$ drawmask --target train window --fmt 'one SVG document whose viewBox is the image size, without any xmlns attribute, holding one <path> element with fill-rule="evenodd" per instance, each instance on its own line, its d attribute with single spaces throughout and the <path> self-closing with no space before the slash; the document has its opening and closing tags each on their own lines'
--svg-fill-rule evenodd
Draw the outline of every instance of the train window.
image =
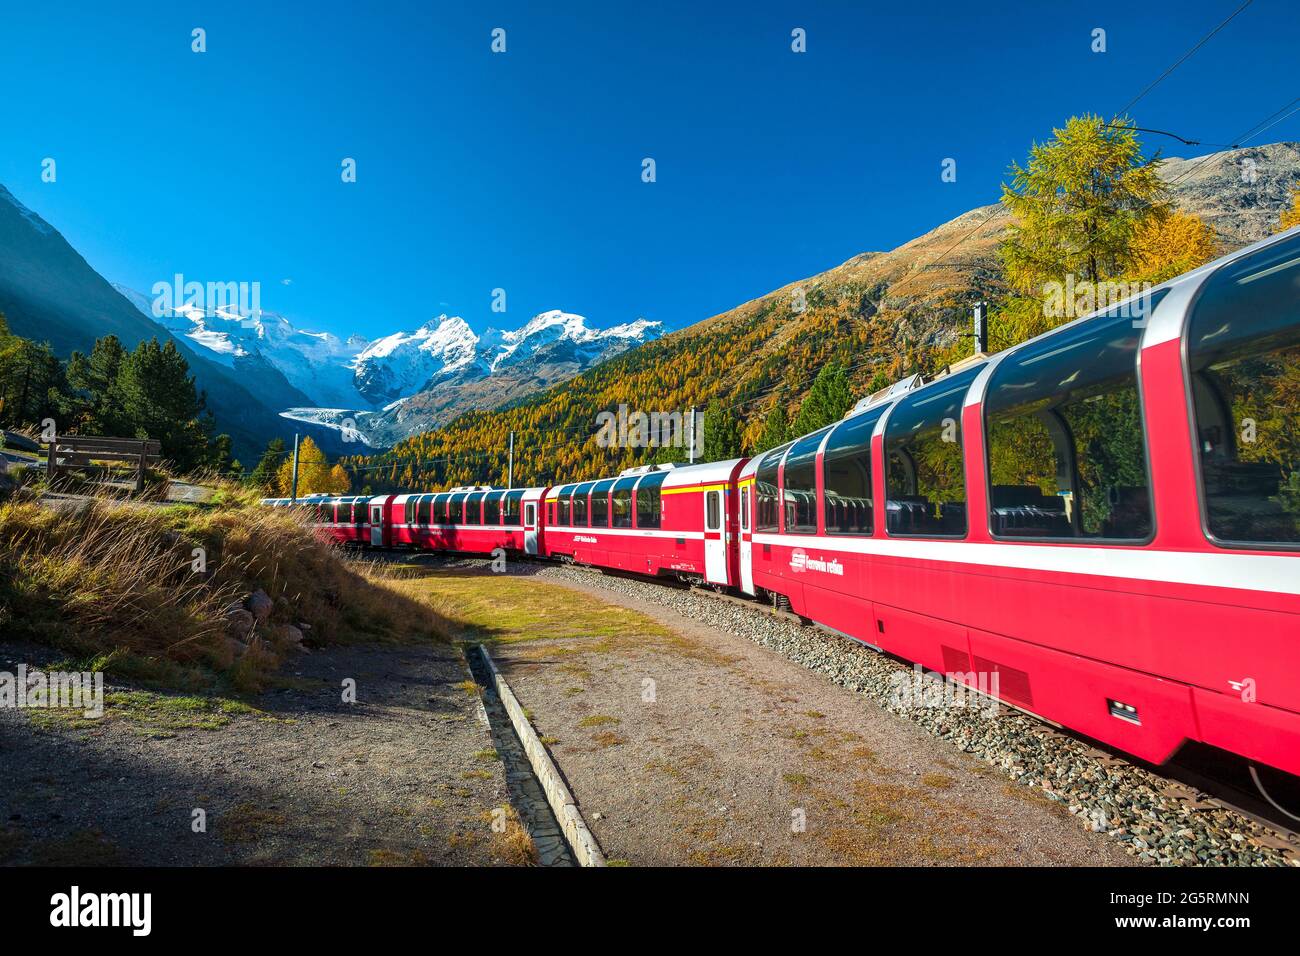
<svg viewBox="0 0 1300 956">
<path fill-rule="evenodd" d="M 447 503 L 447 523 L 452 524 L 460 524 L 464 523 L 464 505 L 465 493 L 454 493 L 449 496 Z"/>
<path fill-rule="evenodd" d="M 430 522 L 430 511 L 432 499 L 426 494 L 415 499 L 408 499 L 407 508 L 411 509 L 410 522 L 426 528 Z"/>
<path fill-rule="evenodd" d="M 740 526 L 742 531 L 749 531 L 749 487 L 741 488 L 740 505 Z"/>
<path fill-rule="evenodd" d="M 613 487 L 611 494 L 612 526 L 616 528 L 632 528 L 632 491 L 637 481 L 637 477 L 626 477 L 618 480 Z"/>
<path fill-rule="evenodd" d="M 504 524 L 508 526 L 520 526 L 520 508 L 523 490 L 513 490 L 505 493 L 503 505 L 504 515 Z"/>
<path fill-rule="evenodd" d="M 660 528 L 662 512 L 661 487 L 667 476 L 667 472 L 646 474 L 636 488 L 636 524 L 638 528 Z"/>
<path fill-rule="evenodd" d="M 874 412 L 857 416 L 840 423 L 829 438 L 823 456 L 823 520 L 827 534 L 868 535 L 873 534 L 873 495 L 871 453 L 872 434 L 883 411 L 882 407 Z"/>
<path fill-rule="evenodd" d="M 1292 237 L 1219 269 L 1206 280 L 1190 316 L 1186 351 L 1194 410 L 1206 528 L 1213 538 L 1226 543 L 1300 545 L 1300 295 L 1300 237 Z"/>
<path fill-rule="evenodd" d="M 711 490 L 705 492 L 706 506 L 706 531 L 721 531 L 721 492 L 717 490 Z"/>
<path fill-rule="evenodd" d="M 614 484 L 613 480 L 605 480 L 597 483 L 590 496 L 590 524 L 594 527 L 607 527 L 609 523 L 609 492 Z"/>
<path fill-rule="evenodd" d="M 913 395 L 903 398 L 893 409 L 886 424 L 886 531 L 896 535 L 963 536 L 967 529 L 965 485 L 960 424 L 963 399 L 980 366 L 941 379 Z"/>
<path fill-rule="evenodd" d="M 468 495 L 466 499 L 466 512 L 467 516 L 466 521 L 467 524 L 478 525 L 482 525 L 482 502 L 486 494 L 485 492 L 476 492 Z"/>
<path fill-rule="evenodd" d="M 785 508 L 784 519 L 786 533 L 815 534 L 817 530 L 816 499 L 816 456 L 828 429 L 824 428 L 798 440 L 793 446 L 786 458 L 782 482 L 782 494 Z"/>
<path fill-rule="evenodd" d="M 450 496 L 445 493 L 434 495 L 430 508 L 430 524 L 437 525 L 446 523 L 447 517 L 447 503 Z"/>
<path fill-rule="evenodd" d="M 1153 529 L 1151 495 L 1137 374 L 1141 331 L 1126 311 L 1093 319 L 1008 355 L 992 374 L 984 403 L 990 496 L 990 532 L 998 538 L 1081 538 L 1132 541 L 1149 539 Z M 1149 306 L 1152 310 L 1165 295 L 1162 290 Z"/>
<path fill-rule="evenodd" d="M 352 503 L 352 524 L 356 526 L 360 526 L 366 523 L 367 506 L 365 500 Z"/>
<path fill-rule="evenodd" d="M 779 464 L 791 444 L 787 444 L 766 453 L 760 463 L 756 472 L 755 491 L 756 514 L 754 528 L 756 532 L 778 532 L 779 503 L 777 481 Z"/>
<path fill-rule="evenodd" d="M 504 492 L 493 492 L 485 495 L 483 508 L 484 514 L 483 524 L 491 526 L 498 526 L 501 522 L 501 504 Z"/>
<path fill-rule="evenodd" d="M 536 523 L 535 504 L 531 502 L 526 505 L 526 510 L 525 523 L 526 527 L 534 527 Z"/>
<path fill-rule="evenodd" d="M 588 526 L 588 507 L 589 495 L 594 483 L 587 483 L 579 486 L 575 490 L 572 505 L 572 521 L 574 526 Z"/>
<path fill-rule="evenodd" d="M 561 489 L 559 493 L 557 505 L 557 518 L 556 523 L 560 526 L 571 526 L 571 499 L 573 494 L 574 486 L 570 485 Z"/>
</svg>

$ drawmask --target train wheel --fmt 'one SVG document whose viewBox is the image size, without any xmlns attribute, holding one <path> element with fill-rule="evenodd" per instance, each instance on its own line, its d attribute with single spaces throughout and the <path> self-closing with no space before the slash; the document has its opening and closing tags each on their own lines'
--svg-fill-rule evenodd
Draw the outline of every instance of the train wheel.
<svg viewBox="0 0 1300 956">
<path fill-rule="evenodd" d="M 1261 794 L 1269 804 L 1292 820 L 1300 821 L 1300 782 L 1295 777 L 1269 767 L 1259 768 L 1251 763 L 1249 770 L 1252 779 Z"/>
</svg>

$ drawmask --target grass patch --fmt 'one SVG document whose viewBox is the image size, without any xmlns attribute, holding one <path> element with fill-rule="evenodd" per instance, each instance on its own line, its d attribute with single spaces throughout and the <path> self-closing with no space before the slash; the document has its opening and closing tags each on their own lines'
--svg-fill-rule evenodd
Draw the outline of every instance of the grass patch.
<svg viewBox="0 0 1300 956">
<path fill-rule="evenodd" d="M 426 598 L 403 589 L 410 575 L 377 562 L 355 560 L 304 524 L 304 510 L 263 508 L 247 488 L 221 484 L 212 503 L 151 508 L 97 497 L 76 508 L 56 511 L 26 500 L 0 502 L 0 632 L 62 650 L 75 660 L 100 662 L 99 668 L 122 680 L 175 689 L 197 689 L 225 684 L 245 693 L 260 690 L 290 650 L 282 635 L 285 625 L 307 622 L 311 644 L 445 640 L 449 631 L 443 616 Z M 259 627 L 255 650 L 246 654 L 227 638 L 225 609 L 261 588 L 276 602 L 269 621 Z"/>
<path fill-rule="evenodd" d="M 269 831 L 284 825 L 287 819 L 282 813 L 260 808 L 246 802 L 236 806 L 219 818 L 216 823 L 216 830 L 226 843 L 249 843 L 261 839 Z"/>
<path fill-rule="evenodd" d="M 921 778 L 921 782 L 925 785 L 935 789 L 947 790 L 952 788 L 955 784 L 955 780 L 947 775 L 938 773 L 926 773 Z"/>
<path fill-rule="evenodd" d="M 599 746 L 603 748 L 618 746 L 627 743 L 627 739 L 612 731 L 602 731 L 593 735 L 592 740 Z"/>
<path fill-rule="evenodd" d="M 476 760 L 483 761 L 500 761 L 501 757 L 495 749 L 487 748 L 475 752 L 474 756 Z"/>
<path fill-rule="evenodd" d="M 443 569 L 395 583 L 398 590 L 454 610 L 454 627 L 461 639 L 499 645 L 549 640 L 580 641 L 594 649 L 608 647 L 611 640 L 627 639 L 664 641 L 676 638 L 675 633 L 642 614 L 530 577 L 516 577 L 483 572 Z"/>
<path fill-rule="evenodd" d="M 578 726 L 584 728 L 595 727 L 607 725 L 616 725 L 621 723 L 621 719 L 607 715 L 591 715 L 580 720 Z"/>
</svg>

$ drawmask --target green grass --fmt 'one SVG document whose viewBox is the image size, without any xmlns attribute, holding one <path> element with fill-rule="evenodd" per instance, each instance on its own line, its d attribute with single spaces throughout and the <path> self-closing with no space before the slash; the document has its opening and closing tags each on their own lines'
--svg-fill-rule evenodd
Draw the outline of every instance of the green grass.
<svg viewBox="0 0 1300 956">
<path fill-rule="evenodd" d="M 673 632 L 640 613 L 612 605 L 563 587 L 536 580 L 477 571 L 440 570 L 418 577 L 390 582 L 393 588 L 434 600 L 462 639 L 500 645 L 543 640 L 581 640 L 584 644 L 597 645 L 605 641 L 628 638 L 666 640 L 676 637 Z"/>
</svg>

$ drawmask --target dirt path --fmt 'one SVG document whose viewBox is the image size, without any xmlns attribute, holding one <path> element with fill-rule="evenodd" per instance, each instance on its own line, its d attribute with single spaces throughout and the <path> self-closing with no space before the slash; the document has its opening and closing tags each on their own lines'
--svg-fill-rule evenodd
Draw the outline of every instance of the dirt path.
<svg viewBox="0 0 1300 956">
<path fill-rule="evenodd" d="M 529 848 L 513 820 L 504 832 L 493 831 L 492 810 L 507 805 L 505 777 L 482 719 L 479 698 L 462 684 L 469 677 L 457 647 L 379 646 L 320 650 L 286 667 L 287 685 L 248 704 L 227 700 L 152 694 L 109 685 L 106 716 L 96 720 L 75 719 L 65 712 L 0 710 L 0 864 L 344 864 L 342 865 L 523 863 Z M 0 643 L 0 669 L 14 674 L 18 663 L 49 664 L 47 650 Z M 343 679 L 356 681 L 356 704 L 342 702 Z M 206 832 L 194 832 L 194 809 L 206 812 Z"/>
<path fill-rule="evenodd" d="M 553 754 L 607 856 L 635 864 L 994 865 L 1131 865 L 1134 861 L 1107 837 L 1085 831 L 1060 805 L 1008 780 L 993 769 L 826 679 L 752 642 L 696 623 L 683 615 L 598 586 L 547 578 L 538 588 L 564 587 L 588 601 L 631 609 L 667 628 L 672 635 L 505 643 L 492 651 Z"/>
</svg>

